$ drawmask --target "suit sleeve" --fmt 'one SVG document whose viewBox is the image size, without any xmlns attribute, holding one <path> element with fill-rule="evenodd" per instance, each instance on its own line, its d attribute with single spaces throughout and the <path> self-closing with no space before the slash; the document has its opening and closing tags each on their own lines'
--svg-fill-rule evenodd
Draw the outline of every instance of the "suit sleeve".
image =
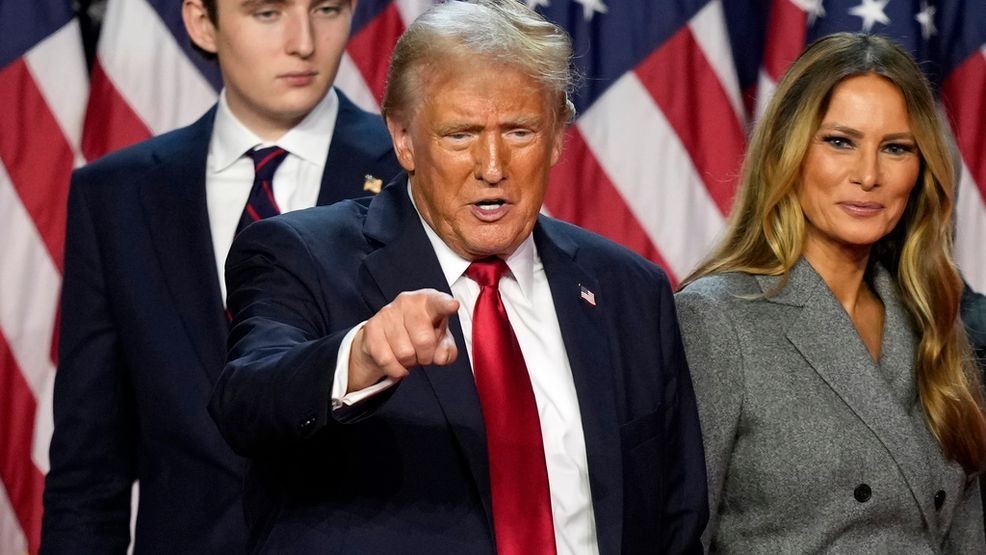
<svg viewBox="0 0 986 555">
<path fill-rule="evenodd" d="M 214 391 L 209 408 L 223 435 L 237 453 L 246 456 L 257 456 L 281 448 L 302 446 L 319 433 L 345 422 L 358 420 L 362 411 L 370 411 L 390 395 L 384 392 L 357 406 L 331 410 L 331 390 L 338 353 L 346 333 L 366 315 L 339 330 L 332 328 L 327 300 L 323 298 L 319 265 L 303 238 L 293 227 L 276 218 L 252 224 L 236 238 L 227 261 L 228 306 L 233 316 L 233 328 L 230 335 L 227 363 Z"/>
<path fill-rule="evenodd" d="M 705 449 L 710 519 L 702 540 L 707 550 L 715 534 L 724 485 L 742 409 L 744 388 L 743 363 L 738 337 L 727 313 L 727 308 L 709 297 L 687 290 L 677 294 L 676 300 L 685 351 L 695 390 Z"/>
<path fill-rule="evenodd" d="M 50 469 L 45 482 L 41 553 L 125 553 L 130 540 L 130 513 L 132 485 L 136 476 L 137 443 L 135 426 L 136 416 L 128 373 L 121 356 L 117 329 L 108 301 L 98 240 L 83 178 L 76 172 L 70 191 L 62 298 L 59 354 L 54 389 L 54 430 L 50 448 Z"/>
<path fill-rule="evenodd" d="M 707 503 L 706 476 L 700 423 L 696 408 L 695 394 L 684 351 L 679 327 L 675 314 L 675 305 L 670 288 L 665 283 L 662 293 L 660 310 L 665 316 L 661 322 L 660 336 L 664 355 L 663 366 L 671 378 L 669 392 L 673 392 L 673 400 L 669 405 L 673 412 L 668 420 L 667 436 L 670 440 L 666 504 L 661 521 L 666 529 L 663 546 L 659 551 L 663 553 L 702 553 L 701 535 L 707 524 L 709 514 Z"/>
</svg>

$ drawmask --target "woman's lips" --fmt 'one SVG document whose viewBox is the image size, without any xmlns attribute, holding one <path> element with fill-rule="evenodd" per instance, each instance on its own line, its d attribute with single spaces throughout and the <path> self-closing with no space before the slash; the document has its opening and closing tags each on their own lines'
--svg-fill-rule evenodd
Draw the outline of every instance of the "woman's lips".
<svg viewBox="0 0 986 555">
<path fill-rule="evenodd" d="M 881 212 L 885 208 L 882 204 L 874 202 L 861 202 L 846 201 L 838 203 L 838 204 L 843 210 L 852 215 L 863 217 L 872 216 Z"/>
</svg>

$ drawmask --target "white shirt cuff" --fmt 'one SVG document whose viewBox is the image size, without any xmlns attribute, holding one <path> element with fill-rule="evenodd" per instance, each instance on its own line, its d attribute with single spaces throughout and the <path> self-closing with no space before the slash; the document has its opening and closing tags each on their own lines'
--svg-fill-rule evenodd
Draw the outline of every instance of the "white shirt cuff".
<svg viewBox="0 0 986 555">
<path fill-rule="evenodd" d="M 369 387 L 356 391 L 347 394 L 348 385 L 349 361 L 352 344 L 356 334 L 365 326 L 366 320 L 351 329 L 342 340 L 338 353 L 331 393 L 331 407 L 333 411 L 346 406 L 351 406 L 389 388 L 396 383 L 395 379 L 389 377 Z"/>
</svg>

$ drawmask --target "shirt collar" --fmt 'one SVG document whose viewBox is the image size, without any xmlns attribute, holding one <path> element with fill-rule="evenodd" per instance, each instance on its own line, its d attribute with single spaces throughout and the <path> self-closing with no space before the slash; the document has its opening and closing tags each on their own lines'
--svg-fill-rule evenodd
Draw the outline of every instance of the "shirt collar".
<svg viewBox="0 0 986 555">
<path fill-rule="evenodd" d="M 411 193 L 411 185 L 409 176 L 407 192 L 424 229 L 427 237 L 435 252 L 447 282 L 450 286 L 463 276 L 471 261 L 462 257 L 451 249 L 422 217 Z M 534 269 L 537 253 L 532 234 L 529 234 L 513 253 L 504 260 L 526 299 L 531 299 L 533 293 Z"/>
<path fill-rule="evenodd" d="M 211 143 L 211 153 L 214 159 L 214 171 L 221 171 L 229 167 L 248 151 L 256 147 L 278 145 L 293 155 L 318 166 L 324 166 L 339 107 L 338 97 L 333 87 L 302 121 L 273 143 L 265 143 L 233 114 L 229 107 L 225 89 L 220 94 Z"/>
</svg>

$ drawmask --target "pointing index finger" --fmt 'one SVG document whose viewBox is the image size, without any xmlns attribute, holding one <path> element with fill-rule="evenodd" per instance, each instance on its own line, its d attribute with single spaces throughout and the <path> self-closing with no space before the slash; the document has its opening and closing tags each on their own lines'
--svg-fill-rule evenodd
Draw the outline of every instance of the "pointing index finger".
<svg viewBox="0 0 986 555">
<path fill-rule="evenodd" d="M 436 291 L 429 295 L 425 305 L 427 312 L 431 319 L 433 325 L 437 327 L 443 324 L 448 317 L 456 313 L 459 307 L 459 302 L 451 296 L 442 292 Z"/>
</svg>

